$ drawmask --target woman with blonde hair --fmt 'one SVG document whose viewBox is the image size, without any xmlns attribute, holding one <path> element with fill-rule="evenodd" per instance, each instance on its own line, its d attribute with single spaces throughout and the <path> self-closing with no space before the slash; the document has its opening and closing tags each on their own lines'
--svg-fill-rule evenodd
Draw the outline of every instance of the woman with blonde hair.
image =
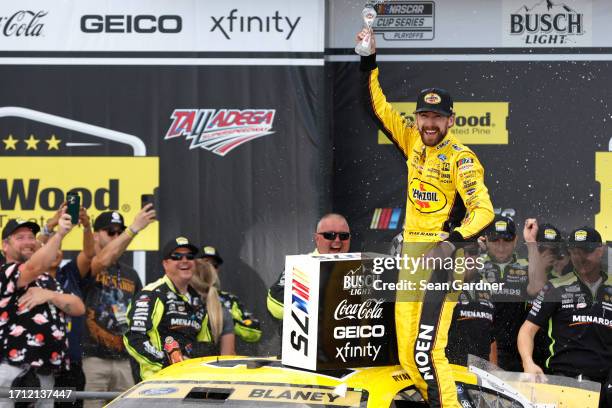
<svg viewBox="0 0 612 408">
<path fill-rule="evenodd" d="M 235 344 L 234 325 L 232 317 L 229 311 L 221 304 L 218 293 L 219 279 L 215 270 L 209 263 L 197 258 L 196 263 L 196 271 L 191 280 L 190 284 L 199 294 L 206 306 L 207 312 L 207 316 L 208 324 L 211 330 L 212 337 L 212 341 L 220 346 L 220 355 L 235 355 Z"/>
</svg>

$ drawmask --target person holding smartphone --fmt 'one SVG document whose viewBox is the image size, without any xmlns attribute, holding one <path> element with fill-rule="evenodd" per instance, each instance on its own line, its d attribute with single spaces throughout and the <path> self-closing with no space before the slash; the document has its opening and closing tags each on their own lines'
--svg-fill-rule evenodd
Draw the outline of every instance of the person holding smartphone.
<svg viewBox="0 0 612 408">
<path fill-rule="evenodd" d="M 123 334 L 128 330 L 127 308 L 134 295 L 141 290 L 142 285 L 136 271 L 130 266 L 119 261 L 120 256 L 125 252 L 134 237 L 154 221 L 157 213 L 152 208 L 152 204 L 148 204 L 137 213 L 132 223 L 126 227 L 123 215 L 116 211 L 103 212 L 93 222 L 95 255 L 91 261 L 91 266 L 86 276 L 87 282 L 84 286 L 84 293 L 86 309 L 85 334 L 83 338 L 83 347 L 84 351 L 83 368 L 86 379 L 86 391 L 104 391 L 125 390 L 134 384 L 128 356 L 123 343 Z M 98 407 L 103 404 L 103 400 L 86 400 L 84 407 Z"/>
</svg>

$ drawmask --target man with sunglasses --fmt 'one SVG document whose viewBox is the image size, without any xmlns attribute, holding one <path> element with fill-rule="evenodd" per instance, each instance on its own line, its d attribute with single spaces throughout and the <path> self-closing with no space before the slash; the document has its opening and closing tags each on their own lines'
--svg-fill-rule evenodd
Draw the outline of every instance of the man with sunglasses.
<svg viewBox="0 0 612 408">
<path fill-rule="evenodd" d="M 345 217 L 339 214 L 333 213 L 328 213 L 321 218 L 317 224 L 316 231 L 313 236 L 316 248 L 311 254 L 324 254 L 345 253 L 349 252 L 351 235 L 349 226 Z M 283 270 L 277 280 L 268 291 L 267 302 L 267 306 L 268 310 L 273 317 L 280 320 L 283 320 L 285 276 Z"/>
<path fill-rule="evenodd" d="M 262 333 L 259 320 L 249 311 L 245 308 L 243 304 L 237 296 L 229 292 L 219 289 L 218 293 L 221 304 L 231 313 L 234 324 L 234 331 L 237 336 L 247 343 L 256 343 L 261 339 Z M 220 255 L 218 250 L 214 247 L 206 244 L 202 249 L 201 258 L 203 261 L 207 262 L 214 268 L 220 279 L 222 281 L 220 274 L 220 267 L 223 263 L 223 259 Z"/>
<path fill-rule="evenodd" d="M 515 223 L 512 218 L 496 214 L 494 221 L 485 232 L 485 242 L 487 254 L 481 274 L 487 282 L 502 284 L 501 289 L 492 293 L 492 298 L 495 308 L 493 331 L 495 342 L 493 350 L 494 362 L 500 367 L 509 371 L 520 371 L 520 358 L 516 344 L 518 332 L 528 310 L 528 301 L 534 297 L 546 282 L 546 276 L 538 268 L 530 267 L 527 259 L 519 258 L 515 251 L 518 243 L 518 237 Z M 537 251 L 536 242 L 537 224 L 534 219 L 526 219 L 523 234 L 529 251 Z"/>
<path fill-rule="evenodd" d="M 417 97 L 413 119 L 407 118 L 388 102 L 379 81 L 379 70 L 376 60 L 375 36 L 366 29 L 357 34 L 357 41 L 361 41 L 370 34 L 372 55 L 361 57 L 360 65 L 362 90 L 371 115 L 378 127 L 402 153 L 408 168 L 407 193 L 403 254 L 416 260 L 424 255 L 429 259 L 452 258 L 456 248 L 467 241 L 476 239 L 493 218 L 493 210 L 487 188 L 484 183 L 484 169 L 474 152 L 459 141 L 449 130 L 456 124 L 453 100 L 448 91 L 440 88 L 422 88 Z M 396 327 L 400 364 L 407 371 L 425 400 L 432 406 L 459 407 L 453 375 L 445 355 L 446 342 L 457 294 L 436 290 L 425 290 L 415 295 L 399 293 L 396 303 Z M 399 280 L 409 280 L 417 284 L 423 282 L 448 284 L 451 271 L 426 268 L 403 268 L 399 275 Z M 418 350 L 422 345 L 421 338 L 431 332 L 435 333 L 426 343 L 426 350 Z"/>
<path fill-rule="evenodd" d="M 83 293 L 86 307 L 85 326 L 85 334 L 83 338 L 83 369 L 86 379 L 86 391 L 104 391 L 125 390 L 134 384 L 130 365 L 122 338 L 127 329 L 127 308 L 133 297 L 142 287 L 138 274 L 132 267 L 119 260 L 135 236 L 155 220 L 155 211 L 151 208 L 153 204 L 148 204 L 136 214 L 133 222 L 129 227 L 125 225 L 123 216 L 118 211 L 110 211 L 99 214 L 93 223 L 95 255 L 92 259 L 90 269 L 85 278 Z M 85 400 L 84 407 L 98 407 L 103 405 L 103 400 Z"/>
<path fill-rule="evenodd" d="M 196 259 L 199 249 L 186 237 L 178 237 L 169 241 L 162 249 L 164 276 L 156 281 L 146 286 L 135 297 L 129 308 L 128 316 L 129 328 L 123 339 L 127 350 L 138 366 L 137 378 L 145 380 L 158 371 L 174 362 L 172 353 L 166 351 L 165 344 L 172 344 L 181 351 L 176 354 L 185 357 L 191 357 L 207 353 L 202 353 L 203 341 L 211 345 L 209 355 L 217 354 L 212 345 L 212 335 L 206 319 L 206 307 L 197 291 L 189 285 L 196 268 Z"/>
<path fill-rule="evenodd" d="M 546 223 L 539 225 L 536 219 L 526 219 L 525 224 L 524 237 L 528 252 L 528 265 L 530 277 L 530 283 L 534 283 L 530 289 L 531 294 L 534 289 L 541 288 L 550 280 L 572 271 L 572 269 L 561 232 L 554 226 Z M 534 343 L 533 358 L 537 365 L 543 366 L 549 355 L 550 339 L 545 332 L 541 331 L 535 335 Z M 532 300 L 527 303 L 527 311 L 532 305 Z"/>
<path fill-rule="evenodd" d="M 602 260 L 605 254 L 605 247 L 602 243 L 601 235 L 594 229 L 586 226 L 575 229 L 568 237 L 568 249 L 574 269 L 571 273 L 552 280 L 540 291 L 519 333 L 518 345 L 525 373 L 543 374 L 543 367 L 536 365 L 532 358 L 535 334 L 542 328 L 548 331 L 552 344 L 545 369 L 552 374 L 583 378 L 602 383 L 600 399 L 600 407 L 606 407 L 607 400 L 612 405 L 612 384 L 610 384 L 612 365 L 612 284 L 603 268 Z"/>
</svg>

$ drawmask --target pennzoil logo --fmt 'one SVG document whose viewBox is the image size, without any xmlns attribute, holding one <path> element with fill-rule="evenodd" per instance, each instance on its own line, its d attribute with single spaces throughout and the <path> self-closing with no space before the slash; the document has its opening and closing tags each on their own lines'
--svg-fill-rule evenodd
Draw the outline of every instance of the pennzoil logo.
<svg viewBox="0 0 612 408">
<path fill-rule="evenodd" d="M 190 142 L 189 149 L 202 148 L 220 156 L 224 156 L 236 148 L 254 139 L 273 134 L 272 128 L 275 115 L 275 109 L 248 109 L 244 110 L 230 109 L 175 109 L 170 117 L 172 122 L 163 140 L 167 140 L 183 136 Z"/>
<path fill-rule="evenodd" d="M 447 203 L 446 197 L 438 188 L 433 185 L 415 178 L 411 180 L 409 187 L 409 199 L 418 211 L 424 213 L 431 213 L 436 212 L 444 208 Z"/>
<path fill-rule="evenodd" d="M 434 93 L 429 93 L 423 97 L 424 101 L 429 104 L 438 104 L 441 102 L 441 98 L 438 94 Z"/>
<path fill-rule="evenodd" d="M 456 137 L 464 144 L 508 144 L 508 136 L 507 123 L 509 112 L 509 102 L 454 102 L 454 109 L 456 113 L 455 120 L 455 125 L 451 128 L 449 132 Z M 406 119 L 408 127 L 415 123 L 414 111 L 416 108 L 416 102 L 392 102 L 391 105 Z M 391 141 L 386 137 L 382 131 L 378 131 L 378 144 L 391 144 Z M 454 150 L 461 150 L 458 145 Z"/>
</svg>

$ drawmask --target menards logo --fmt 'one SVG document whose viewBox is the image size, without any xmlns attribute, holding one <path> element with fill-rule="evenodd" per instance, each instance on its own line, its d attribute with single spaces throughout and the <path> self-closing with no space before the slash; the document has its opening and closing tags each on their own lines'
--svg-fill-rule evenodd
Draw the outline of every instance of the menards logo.
<svg viewBox="0 0 612 408">
<path fill-rule="evenodd" d="M 509 102 L 456 102 L 453 107 L 457 113 L 455 120 L 455 125 L 450 129 L 450 133 L 457 137 L 463 144 L 508 144 L 508 133 L 506 124 L 509 112 Z M 409 125 L 415 124 L 415 116 L 413 112 L 416 108 L 416 103 L 412 102 L 392 102 L 391 105 L 407 119 Z M 391 144 L 389 140 L 380 130 L 378 133 L 378 144 Z"/>
</svg>

